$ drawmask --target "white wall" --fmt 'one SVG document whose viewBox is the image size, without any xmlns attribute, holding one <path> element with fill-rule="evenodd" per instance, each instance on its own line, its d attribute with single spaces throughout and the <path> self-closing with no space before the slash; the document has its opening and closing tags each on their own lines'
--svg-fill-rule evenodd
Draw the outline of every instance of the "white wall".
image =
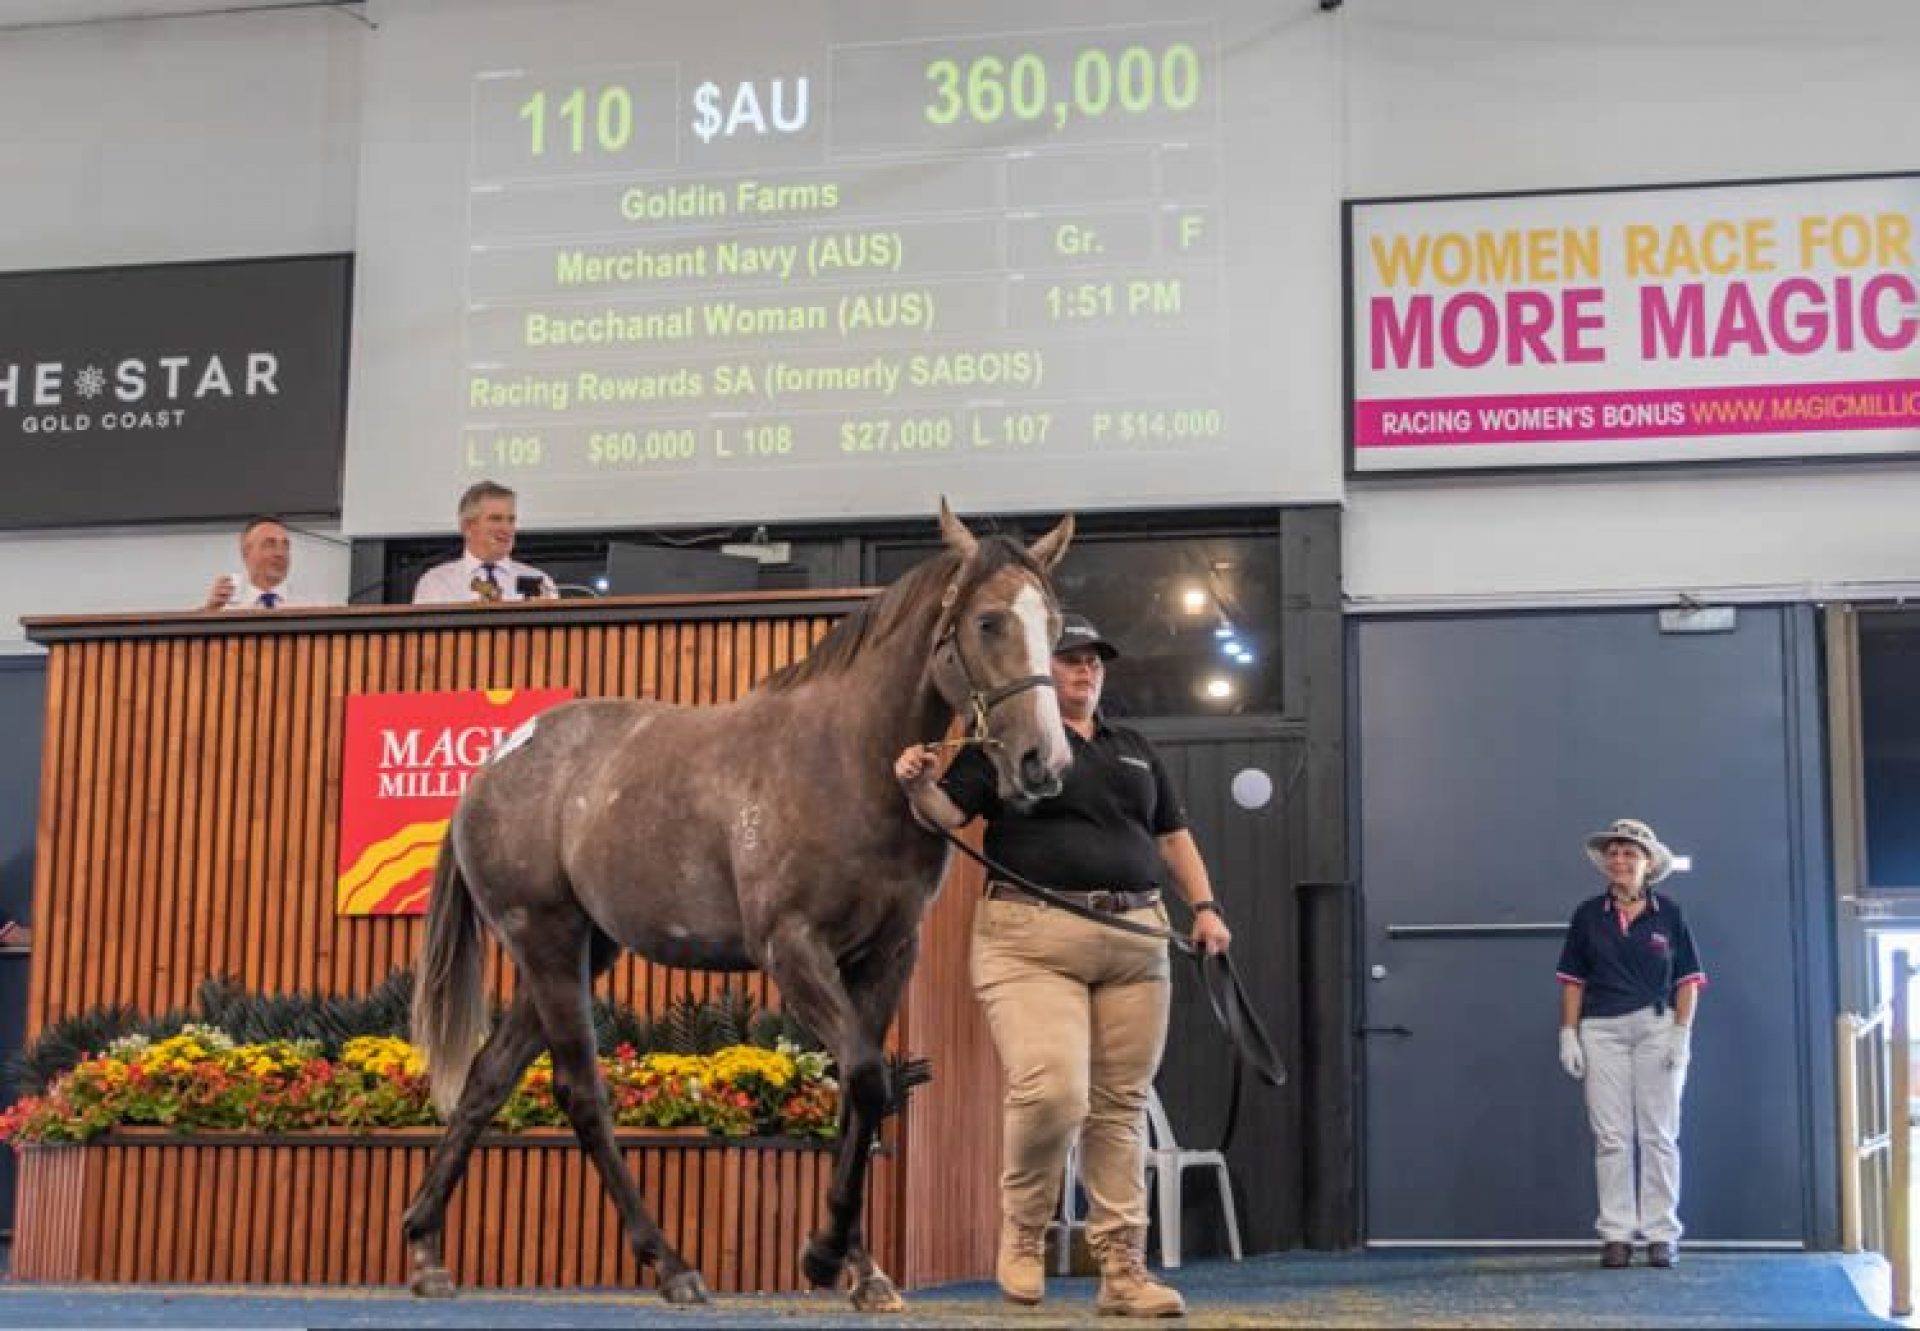
<svg viewBox="0 0 1920 1331">
<path fill-rule="evenodd" d="M 1906 0 L 1625 0 L 1349 0 L 1338 16 L 1345 26 L 1347 104 L 1345 194 L 1372 197 L 1914 170 L 1920 163 L 1919 3 Z M 1920 583 L 1920 542 L 1911 531 L 1920 503 L 1920 466 L 1859 463 L 1851 467 L 1624 473 L 1510 481 L 1364 482 L 1349 484 L 1345 582 L 1357 606 L 1482 597 L 1554 602 L 1596 593 L 1758 588 L 1797 598 L 1842 584 Z"/>
<path fill-rule="evenodd" d="M 343 13 L 308 10 L 229 14 L 0 32 L 0 180 L 5 182 L 0 228 L 0 271 L 352 251 L 364 24 Z M 28 650 L 16 621 L 23 614 L 104 612 L 192 606 L 215 574 L 237 567 L 234 530 L 154 530 L 133 533 L 0 535 L 0 652 Z M 294 582 L 314 595 L 346 599 L 348 564 L 344 546 L 296 536 Z"/>
</svg>

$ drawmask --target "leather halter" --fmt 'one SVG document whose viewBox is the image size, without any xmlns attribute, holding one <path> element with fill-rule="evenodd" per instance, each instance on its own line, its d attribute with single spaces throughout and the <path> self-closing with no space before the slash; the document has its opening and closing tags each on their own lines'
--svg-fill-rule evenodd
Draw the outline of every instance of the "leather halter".
<svg viewBox="0 0 1920 1331">
<path fill-rule="evenodd" d="M 1057 688 L 1051 674 L 1016 677 L 989 689 L 983 689 L 977 682 L 960 646 L 955 618 L 949 613 L 934 644 L 936 653 L 943 649 L 950 650 L 968 690 L 965 704 L 968 714 L 968 729 L 963 744 L 976 744 L 986 747 L 998 747 L 1000 742 L 991 735 L 989 720 L 991 711 L 1001 704 L 1030 690 L 1041 688 Z M 942 604 L 950 612 L 958 597 L 958 581 L 947 587 Z"/>
</svg>

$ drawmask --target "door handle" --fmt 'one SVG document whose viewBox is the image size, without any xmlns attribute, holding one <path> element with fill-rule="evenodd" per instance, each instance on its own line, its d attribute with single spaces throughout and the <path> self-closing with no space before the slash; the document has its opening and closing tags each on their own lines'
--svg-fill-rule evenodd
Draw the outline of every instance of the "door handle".
<svg viewBox="0 0 1920 1331">
<path fill-rule="evenodd" d="M 1359 1028 L 1358 1033 L 1363 1036 L 1378 1035 L 1389 1035 L 1401 1037 L 1411 1036 L 1414 1031 L 1403 1025 L 1395 1024 L 1393 1025 L 1364 1025 Z"/>
</svg>

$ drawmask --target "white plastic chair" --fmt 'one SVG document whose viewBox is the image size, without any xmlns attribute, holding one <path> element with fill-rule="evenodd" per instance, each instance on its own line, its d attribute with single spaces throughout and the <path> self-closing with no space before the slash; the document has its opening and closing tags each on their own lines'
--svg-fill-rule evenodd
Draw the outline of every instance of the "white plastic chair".
<svg viewBox="0 0 1920 1331">
<path fill-rule="evenodd" d="M 1231 1256 L 1236 1261 L 1244 1259 L 1230 1177 L 1224 1156 L 1219 1150 L 1182 1148 L 1176 1140 L 1157 1090 L 1150 1090 L 1146 1108 L 1149 1139 L 1145 1166 L 1155 1193 L 1159 1226 L 1161 1265 L 1169 1270 L 1182 1265 L 1181 1189 L 1184 1172 L 1191 1168 L 1210 1168 L 1215 1171 Z M 1059 1275 L 1070 1273 L 1073 1230 L 1085 1222 L 1080 1209 L 1080 1144 L 1077 1136 L 1069 1150 L 1061 1198 L 1054 1267 Z"/>
<path fill-rule="evenodd" d="M 1169 1269 L 1181 1266 L 1182 1177 L 1188 1168 L 1211 1168 L 1215 1171 L 1232 1260 L 1242 1260 L 1243 1254 L 1230 1176 L 1224 1155 L 1217 1149 L 1190 1149 L 1179 1146 L 1157 1092 L 1150 1089 L 1147 1108 L 1150 1143 L 1145 1166 L 1156 1187 L 1162 1265 Z"/>
</svg>

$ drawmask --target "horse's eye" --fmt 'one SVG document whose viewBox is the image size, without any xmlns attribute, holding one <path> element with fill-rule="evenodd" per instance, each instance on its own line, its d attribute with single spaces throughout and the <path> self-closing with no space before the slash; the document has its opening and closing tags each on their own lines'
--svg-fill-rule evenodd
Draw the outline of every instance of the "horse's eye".
<svg viewBox="0 0 1920 1331">
<path fill-rule="evenodd" d="M 997 635 L 1002 631 L 1005 616 L 999 613 L 988 613 L 980 616 L 977 621 L 977 629 L 982 635 L 991 636 Z"/>
</svg>

